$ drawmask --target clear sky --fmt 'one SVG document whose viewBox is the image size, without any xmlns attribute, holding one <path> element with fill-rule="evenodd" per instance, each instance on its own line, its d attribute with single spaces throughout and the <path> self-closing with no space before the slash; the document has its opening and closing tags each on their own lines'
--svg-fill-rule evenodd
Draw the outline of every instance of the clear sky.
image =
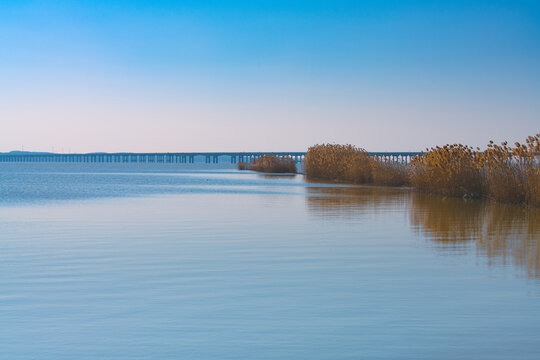
<svg viewBox="0 0 540 360">
<path fill-rule="evenodd" d="M 312 144 L 326 142 L 351 143 L 373 151 L 413 151 L 437 144 L 460 142 L 484 146 L 490 139 L 515 141 L 540 131 L 540 1 L 406 1 L 316 1 L 255 1 L 136 1 L 48 1 L 0 0 L 0 151 L 18 150 L 78 152 L 105 151 L 302 151 Z"/>
</svg>

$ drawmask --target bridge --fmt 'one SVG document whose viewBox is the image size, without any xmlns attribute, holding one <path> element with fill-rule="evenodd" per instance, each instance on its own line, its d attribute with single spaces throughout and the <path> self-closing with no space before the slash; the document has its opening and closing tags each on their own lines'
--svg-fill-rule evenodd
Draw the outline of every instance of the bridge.
<svg viewBox="0 0 540 360">
<path fill-rule="evenodd" d="M 233 164 L 240 162 L 249 162 L 258 158 L 264 155 L 273 155 L 279 158 L 283 158 L 287 157 L 291 158 L 296 162 L 302 162 L 305 158 L 306 152 L 191 152 L 189 153 L 86 153 L 82 154 L 36 153 L 4 153 L 0 154 L 0 162 L 14 162 L 18 163 L 25 162 L 52 163 L 195 163 L 196 158 L 200 160 L 203 158 L 205 163 L 218 163 L 220 158 L 226 158 Z M 409 163 L 414 157 L 423 154 L 420 152 L 368 152 L 370 156 L 392 162 Z"/>
</svg>

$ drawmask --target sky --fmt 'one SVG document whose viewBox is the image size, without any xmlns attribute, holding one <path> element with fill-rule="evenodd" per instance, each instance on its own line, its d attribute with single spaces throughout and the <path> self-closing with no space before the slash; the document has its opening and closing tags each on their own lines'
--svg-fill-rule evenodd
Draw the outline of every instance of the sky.
<svg viewBox="0 0 540 360">
<path fill-rule="evenodd" d="M 408 1 L 272 0 L 230 1 L 101 1 L 0 0 L 0 151 L 18 150 L 67 152 L 302 151 L 317 143 L 350 143 L 370 151 L 420 151 L 433 145 L 458 142 L 483 147 L 490 139 L 516 141 L 540 132 L 540 1 Z"/>
</svg>

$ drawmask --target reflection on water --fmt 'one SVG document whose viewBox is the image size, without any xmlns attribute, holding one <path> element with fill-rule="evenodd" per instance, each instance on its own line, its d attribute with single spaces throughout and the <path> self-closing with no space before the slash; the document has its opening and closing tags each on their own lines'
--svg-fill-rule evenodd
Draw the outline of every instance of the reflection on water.
<svg viewBox="0 0 540 360">
<path fill-rule="evenodd" d="M 500 204 L 484 201 L 465 201 L 461 199 L 448 199 L 419 193 L 405 189 L 398 189 L 374 187 L 312 187 L 306 189 L 309 196 L 306 197 L 308 209 L 314 214 L 325 217 L 351 217 L 381 211 L 405 211 L 408 215 L 413 229 L 434 243 L 438 249 L 449 254 L 459 254 L 474 242 L 478 255 L 487 258 L 489 264 L 504 264 L 508 262 L 525 270 L 529 276 L 540 278 L 540 210 L 521 206 Z"/>
<path fill-rule="evenodd" d="M 263 174 L 257 173 L 257 175 L 259 178 L 268 179 L 293 179 L 298 177 L 298 175 L 296 174 L 291 174 L 287 173 L 283 174 Z"/>
<path fill-rule="evenodd" d="M 459 242 L 468 241 L 475 241 L 476 247 L 479 254 L 487 257 L 490 263 L 497 263 L 509 261 L 525 269 L 530 276 L 540 277 L 540 212 L 536 209 L 527 208 L 522 206 L 507 205 L 488 202 L 468 202 L 458 199 L 446 199 L 420 194 L 414 194 L 411 198 L 410 208 L 411 222 L 413 226 L 431 240 L 438 242 L 443 246 L 450 247 Z"/>
<path fill-rule="evenodd" d="M 378 211 L 389 211 L 402 209 L 407 206 L 411 192 L 404 189 L 386 187 L 364 186 L 353 187 L 347 186 L 316 186 L 316 187 L 306 187 L 308 209 L 314 214 L 325 217 L 341 218 L 354 217 L 361 214 L 374 213 Z"/>
<path fill-rule="evenodd" d="M 458 243 L 477 239 L 480 235 L 482 231 L 482 212 L 485 205 L 484 203 L 477 201 L 466 202 L 460 199 L 444 199 L 439 197 L 415 193 L 411 196 L 410 207 L 410 211 L 411 223 L 416 230 L 422 233 L 428 238 L 435 241 L 439 241 L 447 243 Z"/>
</svg>

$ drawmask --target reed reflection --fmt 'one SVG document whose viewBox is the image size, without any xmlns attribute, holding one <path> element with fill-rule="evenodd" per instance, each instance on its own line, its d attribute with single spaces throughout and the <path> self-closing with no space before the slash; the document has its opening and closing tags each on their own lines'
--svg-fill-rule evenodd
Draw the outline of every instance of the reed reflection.
<svg viewBox="0 0 540 360">
<path fill-rule="evenodd" d="M 287 174 L 289 173 L 283 174 L 263 174 L 257 173 L 257 177 L 265 179 L 293 179 L 297 177 L 297 174 Z"/>
<path fill-rule="evenodd" d="M 405 209 L 408 205 L 411 192 L 405 189 L 387 187 L 365 186 L 321 186 L 306 187 L 307 197 L 307 207 L 312 214 L 323 217 L 352 218 L 362 214 L 367 214 L 378 213 L 384 211 L 397 211 Z"/>
<path fill-rule="evenodd" d="M 411 228 L 426 238 L 447 254 L 458 254 L 473 242 L 478 255 L 487 259 L 488 263 L 492 265 L 511 264 L 522 269 L 531 277 L 540 278 L 540 209 L 530 208 L 523 206 L 506 205 L 482 201 L 465 201 L 461 199 L 446 199 L 441 197 L 427 195 L 404 189 L 390 189 L 374 187 L 307 187 L 307 209 L 318 216 L 329 217 L 351 217 L 363 214 L 394 211 L 402 211 L 409 215 Z"/>
<path fill-rule="evenodd" d="M 452 246 L 452 243 L 474 240 L 478 254 L 487 258 L 489 264 L 504 264 L 508 262 L 525 270 L 529 276 L 540 278 L 540 209 L 530 208 L 522 206 L 497 204 L 489 202 L 467 202 L 457 199 L 446 199 L 420 194 L 413 194 L 410 208 L 411 224 L 429 239 L 445 246 Z"/>
</svg>

